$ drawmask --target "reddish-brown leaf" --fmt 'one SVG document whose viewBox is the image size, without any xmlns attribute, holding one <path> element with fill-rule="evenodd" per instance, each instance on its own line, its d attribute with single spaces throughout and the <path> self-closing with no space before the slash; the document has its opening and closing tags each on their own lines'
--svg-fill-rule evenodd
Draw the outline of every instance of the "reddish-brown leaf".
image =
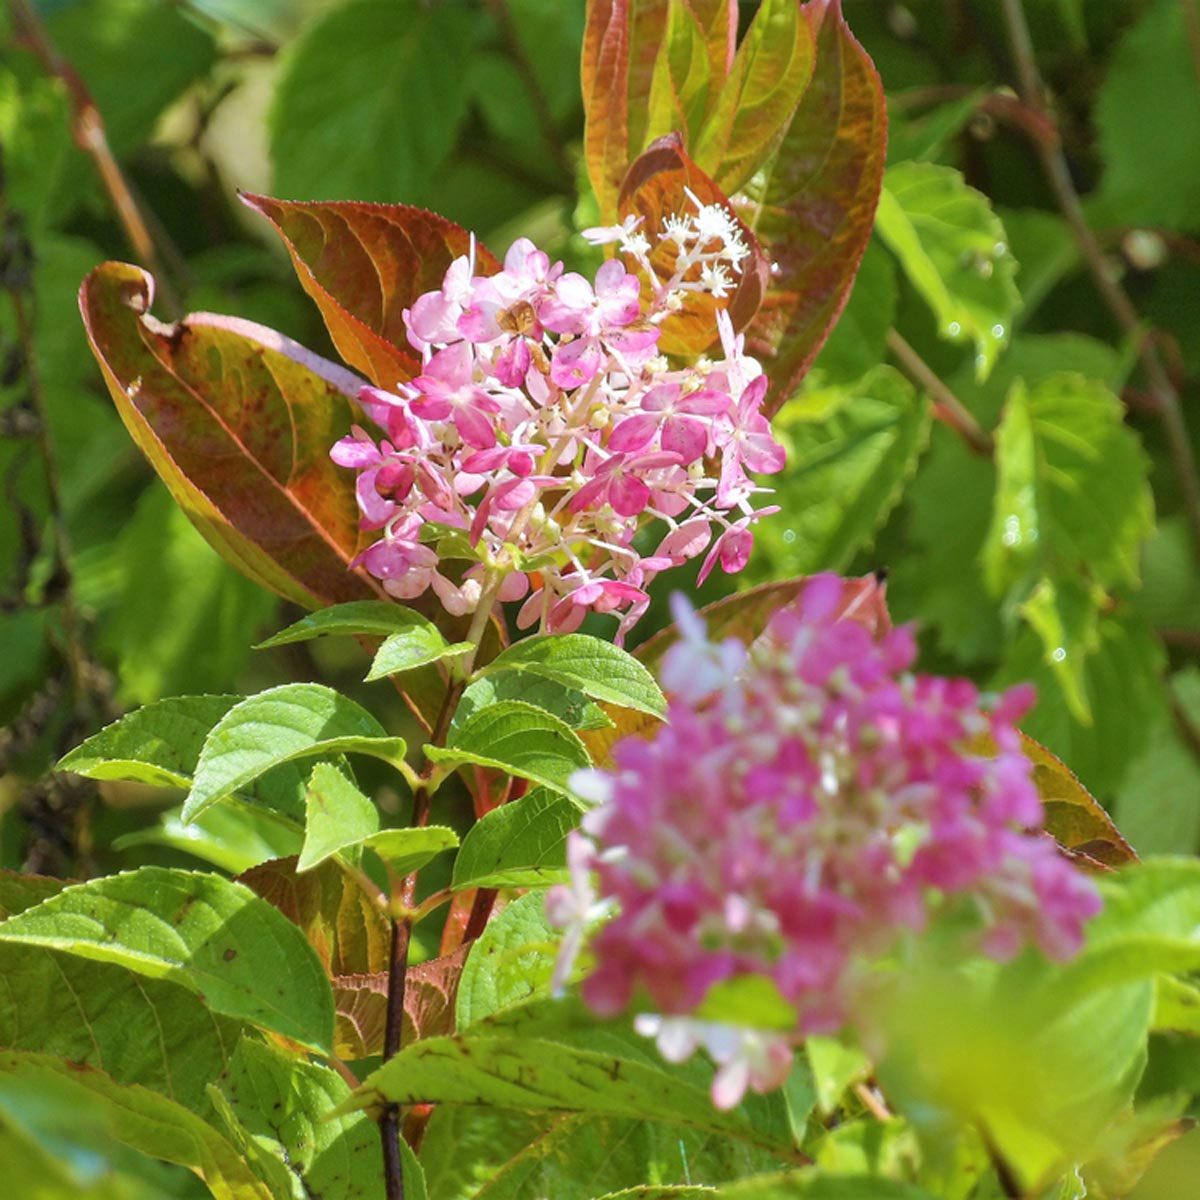
<svg viewBox="0 0 1200 1200">
<path fill-rule="evenodd" d="M 306 608 L 378 595 L 373 583 L 347 568 L 360 544 L 352 475 L 331 463 L 328 450 L 351 422 L 350 395 L 362 381 L 268 329 L 235 319 L 197 313 L 170 327 L 149 316 L 154 284 L 149 274 L 129 264 L 107 263 L 95 269 L 81 285 L 79 300 L 87 335 L 118 410 L 129 431 L 182 508 L 219 553 L 250 578 Z"/>
<path fill-rule="evenodd" d="M 749 335 L 750 347 L 763 357 L 773 386 L 766 407 L 773 414 L 794 392 L 843 309 L 872 229 L 886 157 L 886 112 L 880 79 L 869 57 L 851 34 L 841 13 L 841 0 L 812 0 L 804 10 L 812 24 L 817 48 L 814 74 L 767 174 L 749 190 L 758 212 L 752 223 L 773 265 L 770 290 Z"/>
<path fill-rule="evenodd" d="M 641 216 L 645 229 L 658 230 L 668 215 L 693 215 L 697 209 L 688 192 L 703 204 L 721 204 L 737 219 L 727 197 L 687 154 L 677 133 L 657 139 L 632 165 L 620 190 L 619 216 Z M 743 263 L 736 287 L 727 299 L 718 301 L 706 292 L 689 293 L 685 307 L 663 322 L 659 347 L 667 353 L 699 355 L 717 339 L 716 312 L 726 308 L 736 330 L 748 326 L 759 308 L 768 284 L 768 263 L 753 233 L 738 219 L 738 225 L 751 254 Z M 677 252 L 669 242 L 660 242 L 651 255 L 651 263 L 660 281 L 670 280 L 675 267 Z M 631 259 L 627 266 L 632 270 L 637 268 Z M 698 279 L 699 267 L 692 269 Z"/>
<path fill-rule="evenodd" d="M 471 234 L 446 218 L 411 206 L 353 202 L 294 202 L 243 193 L 242 201 L 272 222 L 288 249 L 303 287 L 316 303 L 341 356 L 382 388 L 393 388 L 419 371 L 421 362 L 409 345 L 402 313 L 423 293 L 440 288 L 446 270 L 454 259 L 471 251 Z M 476 244 L 476 271 L 483 276 L 499 270 L 499 264 L 485 248 Z"/>
<path fill-rule="evenodd" d="M 347 875 L 333 858 L 306 872 L 296 873 L 297 858 L 290 857 L 262 863 L 239 876 L 238 880 L 278 909 L 304 932 L 331 977 L 373 974 L 387 969 L 390 947 L 390 923 L 356 880 Z"/>
<path fill-rule="evenodd" d="M 456 994 L 469 947 L 465 945 L 453 953 L 409 967 L 406 974 L 402 1044 L 454 1032 Z M 382 1053 L 386 1023 L 387 995 L 387 971 L 368 974 L 337 976 L 332 980 L 336 1007 L 335 1054 L 346 1059 L 361 1059 Z"/>
</svg>

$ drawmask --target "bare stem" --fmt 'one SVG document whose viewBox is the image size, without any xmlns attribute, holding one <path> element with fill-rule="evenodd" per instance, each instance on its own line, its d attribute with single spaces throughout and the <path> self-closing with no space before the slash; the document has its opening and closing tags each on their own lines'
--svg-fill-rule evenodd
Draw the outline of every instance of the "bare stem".
<svg viewBox="0 0 1200 1200">
<path fill-rule="evenodd" d="M 992 438 L 965 406 L 898 331 L 891 329 L 886 337 L 888 348 L 912 380 L 927 391 L 932 399 L 934 416 L 956 432 L 973 452 L 983 457 L 991 457 L 994 451 Z"/>
<path fill-rule="evenodd" d="M 46 72 L 62 81 L 70 99 L 73 137 L 78 147 L 91 158 L 136 257 L 156 278 L 164 308 L 172 318 L 178 317 L 182 311 L 163 264 L 163 260 L 146 219 L 109 145 L 102 117 L 84 82 L 72 65 L 58 51 L 38 13 L 27 0 L 11 0 L 11 9 L 18 32 L 41 63 Z"/>
<path fill-rule="evenodd" d="M 1154 337 L 1146 337 L 1143 323 L 1128 294 L 1110 270 L 1093 230 L 1088 224 L 1060 142 L 1034 139 L 1033 144 L 1051 189 L 1099 293 L 1121 331 L 1139 343 L 1139 356 L 1162 426 L 1197 553 L 1200 554 L 1200 478 L 1183 414 L 1180 396 L 1166 368 Z M 1026 105 L 1050 118 L 1022 0 L 1001 0 L 1022 99 Z"/>
</svg>

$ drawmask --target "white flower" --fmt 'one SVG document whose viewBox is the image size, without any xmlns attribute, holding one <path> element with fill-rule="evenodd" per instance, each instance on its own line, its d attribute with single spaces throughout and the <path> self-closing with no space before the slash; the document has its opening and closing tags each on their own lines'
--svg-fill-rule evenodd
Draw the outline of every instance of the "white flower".
<svg viewBox="0 0 1200 1200">
<path fill-rule="evenodd" d="M 581 231 L 581 236 L 592 245 L 601 245 L 626 241 L 642 221 L 642 217 L 630 215 L 617 225 L 592 227 Z"/>
<path fill-rule="evenodd" d="M 707 263 L 702 266 L 700 282 L 703 289 L 711 293 L 714 298 L 721 299 L 728 295 L 731 284 L 726 268 L 716 263 Z"/>
</svg>

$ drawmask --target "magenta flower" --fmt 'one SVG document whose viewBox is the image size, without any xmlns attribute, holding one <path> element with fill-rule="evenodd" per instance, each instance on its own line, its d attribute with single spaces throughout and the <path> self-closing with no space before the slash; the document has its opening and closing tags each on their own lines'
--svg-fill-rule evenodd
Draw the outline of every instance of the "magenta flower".
<svg viewBox="0 0 1200 1200">
<path fill-rule="evenodd" d="M 742 393 L 735 410 L 718 423 L 714 438 L 723 451 L 718 496 L 719 504 L 731 504 L 748 489 L 749 483 L 744 468 L 763 473 L 773 473 L 783 469 L 787 454 L 771 435 L 769 422 L 759 411 L 766 392 L 767 380 L 759 375 Z"/>
<path fill-rule="evenodd" d="M 1030 942 L 1055 959 L 1070 957 L 1081 945 L 1084 922 L 1100 907 L 1096 889 L 1038 828 L 1042 806 L 1014 725 L 1032 699 L 1026 688 L 989 701 L 969 681 L 912 675 L 915 645 L 910 629 L 877 629 L 844 614 L 844 581 L 820 575 L 748 651 L 737 643 L 714 646 L 685 602 L 676 601 L 681 638 L 666 655 L 661 678 L 673 697 L 668 721 L 649 742 L 631 737 L 616 745 L 613 770 L 578 773 L 571 785 L 594 804 L 574 839 L 588 844 L 571 859 L 592 875 L 596 903 L 610 902 L 617 912 L 591 939 L 595 965 L 581 987 L 591 1009 L 607 1017 L 646 1004 L 662 1015 L 653 1031 L 676 1046 L 704 1044 L 721 1067 L 713 1099 L 735 1104 L 745 1089 L 779 1086 L 792 1046 L 809 1033 L 835 1031 L 856 1017 L 864 963 L 887 954 L 902 935 L 923 930 L 933 913 L 955 905 L 973 915 L 979 949 L 1005 959 Z M 743 1031 L 757 1035 L 718 1055 L 708 1039 L 718 1035 L 697 1014 L 715 984 L 752 976 L 765 978 L 795 1013 L 794 1029 Z M 983 734 L 999 748 L 991 758 L 972 750 Z M 737 1030 L 719 1026 L 719 1037 L 736 1040 Z"/>
</svg>

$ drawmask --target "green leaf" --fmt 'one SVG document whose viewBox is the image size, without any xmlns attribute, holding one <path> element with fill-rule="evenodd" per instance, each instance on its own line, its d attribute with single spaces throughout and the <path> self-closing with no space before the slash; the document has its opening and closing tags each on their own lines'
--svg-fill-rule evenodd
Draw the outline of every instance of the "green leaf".
<svg viewBox="0 0 1200 1200">
<path fill-rule="evenodd" d="M 773 1153 L 791 1157 L 794 1149 L 780 1098 L 756 1098 L 729 1113 L 714 1109 L 708 1092 L 713 1069 L 698 1059 L 677 1068 L 659 1061 L 651 1044 L 627 1031 L 587 1023 L 581 1030 L 565 1024 L 560 1015 L 566 1005 L 521 1010 L 512 1024 L 486 1022 L 460 1035 L 427 1039 L 411 1045 L 366 1079 L 345 1107 L 364 1107 L 381 1101 L 495 1106 L 533 1111 L 562 1111 L 676 1123 L 733 1137 Z"/>
<path fill-rule="evenodd" d="M 390 865 L 396 874 L 403 875 L 418 869 L 442 852 L 457 847 L 459 843 L 458 835 L 450 828 L 441 826 L 424 826 L 413 828 L 381 830 L 362 841 L 362 845 L 369 848 Z"/>
<path fill-rule="evenodd" d="M 985 379 L 1010 336 L 1020 297 L 1014 282 L 1016 263 L 1008 249 L 1004 229 L 986 197 L 966 185 L 958 170 L 929 163 L 901 163 L 886 170 L 877 216 L 879 234 L 899 260 L 909 280 L 933 310 L 941 336 L 953 342 L 973 341 L 976 350 L 975 367 L 978 378 Z"/>
<path fill-rule="evenodd" d="M 1099 648 L 1099 612 L 1104 595 L 1093 586 L 1069 577 L 1058 583 L 1044 576 L 1019 610 L 1040 638 L 1045 649 L 1045 661 L 1056 675 L 1073 716 L 1082 724 L 1090 724 L 1092 719 L 1090 699 L 1087 693 L 1086 659 Z"/>
<path fill-rule="evenodd" d="M 334 605 L 308 614 L 296 622 L 256 645 L 254 649 L 263 649 L 310 640 L 325 636 L 344 635 L 348 636 L 369 635 L 385 637 L 407 631 L 415 626 L 423 628 L 432 624 L 422 615 L 398 603 L 381 600 L 366 600 Z"/>
<path fill-rule="evenodd" d="M 543 676 L 527 671 L 503 671 L 483 674 L 466 688 L 455 710 L 450 728 L 456 729 L 477 711 L 503 701 L 513 700 L 528 703 L 545 710 L 578 732 L 610 728 L 613 723 L 604 710 L 581 692 Z"/>
<path fill-rule="evenodd" d="M 96 1067 L 81 1068 L 76 1064 L 41 1054 L 0 1051 L 0 1108 L 24 1112 L 49 1098 L 75 1112 L 82 1129 L 101 1127 L 107 1141 L 117 1143 L 150 1156 L 187 1167 L 201 1177 L 216 1200 L 280 1200 L 255 1175 L 227 1139 L 182 1104 L 140 1086 L 118 1084 Z"/>
<path fill-rule="evenodd" d="M 211 731 L 204 744 L 183 813 L 188 821 L 279 765 L 301 758 L 344 752 L 360 753 L 376 757 L 393 766 L 404 763 L 405 741 L 389 736 L 377 720 L 357 703 L 320 684 L 286 684 L 252 696 L 234 706 Z"/>
<path fill-rule="evenodd" d="M 384 641 L 374 658 L 366 680 L 373 681 L 406 671 L 448 658 L 452 658 L 472 649 L 474 644 L 467 642 L 449 643 L 430 622 L 426 628 L 416 626 L 403 632 L 393 634 Z"/>
<path fill-rule="evenodd" d="M 456 1001 L 456 1022 L 458 1030 L 464 1029 L 495 1013 L 547 993 L 561 934 L 549 925 L 544 913 L 545 893 L 533 892 L 512 902 L 490 921 L 482 935 L 473 943 L 459 983 Z"/>
<path fill-rule="evenodd" d="M 327 1067 L 297 1059 L 271 1047 L 243 1038 L 232 1056 L 227 1075 L 218 1084 L 239 1124 L 286 1167 L 299 1194 L 331 1200 L 353 1200 L 378 1194 L 381 1171 L 378 1125 L 362 1113 L 330 1118 L 329 1113 L 347 1098 L 350 1088 L 338 1074 Z M 414 1155 L 402 1138 L 401 1147 L 406 1200 L 425 1200 L 424 1177 Z"/>
<path fill-rule="evenodd" d="M 718 1189 L 715 1200 L 934 1200 L 930 1194 L 913 1185 L 876 1176 L 827 1175 L 815 1168 L 775 1176 L 744 1180 Z"/>
<path fill-rule="evenodd" d="M 100 1069 L 120 1084 L 137 1084 L 167 1096 L 207 1120 L 210 1112 L 205 1086 L 224 1072 L 242 1026 L 236 1021 L 214 1014 L 196 994 L 171 982 L 146 978 L 114 964 L 92 961 L 39 946 L 14 943 L 0 945 L 0 972 L 6 984 L 0 991 L 0 1049 L 44 1053 L 90 1068 Z"/>
<path fill-rule="evenodd" d="M 344 774 L 328 763 L 318 763 L 313 769 L 306 792 L 306 814 L 304 843 L 297 866 L 298 871 L 306 871 L 335 854 L 356 846 L 379 830 L 379 817 L 377 807 Z M 354 854 L 350 860 L 357 863 L 358 855 Z"/>
<path fill-rule="evenodd" d="M 825 1116 L 829 1116 L 837 1107 L 847 1089 L 853 1084 L 869 1076 L 872 1063 L 859 1048 L 832 1037 L 809 1037 L 805 1043 L 805 1051 L 811 1070 L 816 1092 L 817 1105 Z"/>
<path fill-rule="evenodd" d="M 466 836 L 455 862 L 451 886 L 456 890 L 472 887 L 537 887 L 560 881 L 566 877 L 566 836 L 578 823 L 578 809 L 567 799 L 552 791 L 536 788 L 526 795 L 487 814 L 473 826 Z"/>
<path fill-rule="evenodd" d="M 1200 230 L 1200 129 L 1195 121 L 1177 121 L 1178 114 L 1195 112 L 1200 95 L 1185 6 L 1169 0 L 1155 0 L 1119 43 L 1097 99 L 1095 114 L 1105 172 L 1101 182 L 1100 204 L 1107 224 L 1158 226 L 1184 230 Z"/>
<path fill-rule="evenodd" d="M 1118 791 L 1114 814 L 1119 827 L 1141 855 L 1190 854 L 1200 850 L 1200 765 L 1194 749 L 1181 732 L 1180 720 L 1189 722 L 1192 729 L 1200 729 L 1200 670 L 1192 666 L 1172 678 L 1168 686 L 1177 712 L 1163 711 L 1150 731 L 1148 749 L 1131 765 L 1123 787 Z"/>
<path fill-rule="evenodd" d="M 1039 569 L 1055 578 L 1079 568 L 1104 587 L 1138 582 L 1138 550 L 1153 521 L 1152 501 L 1146 480 L 1147 460 L 1135 434 L 1125 424 L 1122 404 L 1104 384 L 1071 374 L 1057 374 L 1030 386 L 1017 382 L 1008 397 L 996 441 L 998 475 L 995 515 L 983 558 L 991 587 L 998 593 Z"/>
<path fill-rule="evenodd" d="M 647 669 L 630 654 L 606 641 L 586 634 L 574 633 L 526 638 L 500 653 L 484 670 L 488 674 L 504 670 L 527 671 L 553 680 L 595 699 L 660 717 L 666 715 L 666 701 L 661 690 Z"/>
<path fill-rule="evenodd" d="M 762 524 L 756 534 L 761 556 L 755 575 L 788 576 L 846 568 L 858 551 L 870 545 L 875 533 L 900 498 L 903 486 L 911 477 L 928 437 L 931 418 L 926 400 L 894 368 L 878 366 L 853 387 L 809 390 L 783 411 L 778 428 L 788 448 L 788 470 L 775 487 L 784 513 Z"/>
<path fill-rule="evenodd" d="M 471 763 L 504 771 L 565 793 L 572 771 L 590 765 L 588 754 L 578 736 L 563 722 L 544 710 L 523 702 L 505 700 L 477 711 L 453 732 L 446 747 L 425 746 L 424 751 L 430 761 L 441 764 Z"/>
<path fill-rule="evenodd" d="M 333 1001 L 322 966 L 300 931 L 270 905 L 239 884 L 212 875 L 154 867 L 145 868 L 73 886 L 0 924 L 0 942 L 47 947 L 103 962 L 116 963 L 137 974 L 171 981 L 200 994 L 211 1011 L 252 1022 L 323 1052 L 329 1051 L 333 1022 Z"/>
<path fill-rule="evenodd" d="M 236 696 L 182 696 L 160 700 L 129 713 L 90 737 L 59 761 L 56 768 L 97 779 L 131 780 L 160 786 L 189 787 L 204 741 L 210 731 L 241 698 Z"/>
<path fill-rule="evenodd" d="M 183 822 L 181 807 L 172 808 L 160 815 L 157 823 L 122 835 L 113 840 L 112 849 L 121 851 L 140 846 L 162 846 L 193 856 L 232 874 L 243 872 L 264 861 L 296 854 L 301 848 L 304 834 L 273 810 L 232 802 L 211 809 L 193 822 Z"/>
<path fill-rule="evenodd" d="M 886 357 L 886 337 L 894 322 L 898 295 L 895 266 L 890 256 L 873 240 L 867 248 L 854 281 L 847 304 L 814 363 L 814 378 L 820 382 L 854 386 Z"/>
<path fill-rule="evenodd" d="M 292 44 L 276 85 L 270 121 L 275 188 L 286 195 L 316 200 L 351 197 L 369 201 L 397 201 L 429 205 L 437 198 L 432 179 L 451 153 L 468 110 L 470 72 L 463 69 L 477 41 L 478 23 L 470 12 L 456 5 L 427 6 L 414 0 L 351 0 L 320 17 Z"/>
</svg>

